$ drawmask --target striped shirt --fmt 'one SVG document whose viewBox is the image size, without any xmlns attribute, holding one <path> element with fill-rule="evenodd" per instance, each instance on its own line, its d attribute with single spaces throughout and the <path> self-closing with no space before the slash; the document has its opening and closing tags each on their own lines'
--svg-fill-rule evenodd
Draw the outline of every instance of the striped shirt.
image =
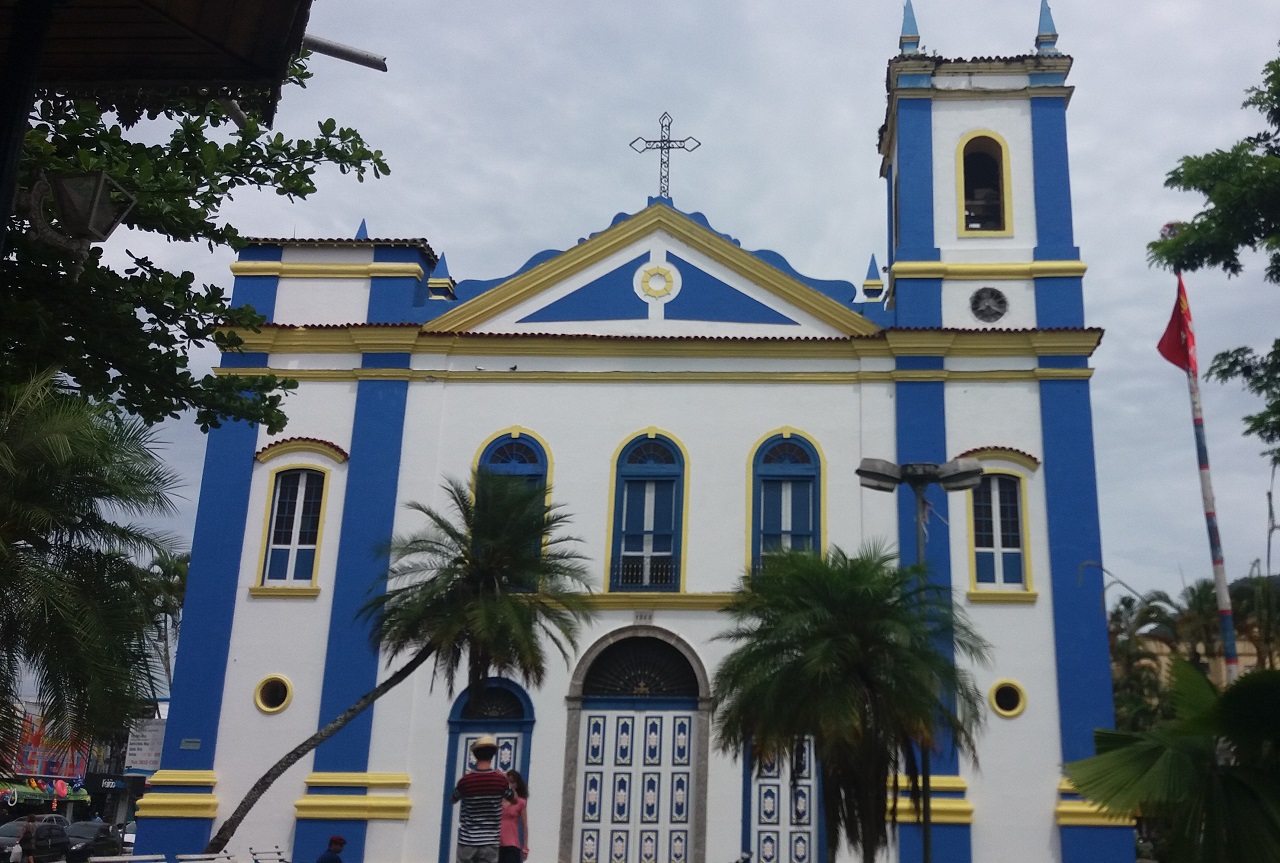
<svg viewBox="0 0 1280 863">
<path fill-rule="evenodd" d="M 504 772 L 490 770 L 467 773 L 459 779 L 452 794 L 452 801 L 461 803 L 457 844 L 465 846 L 498 846 L 500 841 L 502 802 L 503 798 L 514 799 L 514 793 Z"/>
</svg>

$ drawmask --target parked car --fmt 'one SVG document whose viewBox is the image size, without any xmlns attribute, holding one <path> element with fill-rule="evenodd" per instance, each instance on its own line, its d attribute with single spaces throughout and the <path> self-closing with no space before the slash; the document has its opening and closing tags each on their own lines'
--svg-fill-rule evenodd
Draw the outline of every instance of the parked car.
<svg viewBox="0 0 1280 863">
<path fill-rule="evenodd" d="M 137 826 L 135 821 L 129 821 L 123 825 L 123 839 L 124 849 L 122 853 L 127 854 L 132 854 L 135 842 Z"/>
<path fill-rule="evenodd" d="M 70 847 L 66 830 L 62 825 L 50 822 L 38 821 L 34 824 L 36 830 L 34 856 L 37 863 L 48 861 L 56 861 L 65 859 Z M 25 819 L 18 819 L 0 827 L 0 860 L 7 860 L 12 846 L 17 843 L 25 824 Z"/>
<path fill-rule="evenodd" d="M 36 822 L 57 824 L 65 828 L 69 826 L 70 822 L 64 815 L 47 813 L 45 814 L 38 814 L 33 816 Z M 25 820 L 25 815 L 13 820 L 16 821 L 21 821 Z"/>
<path fill-rule="evenodd" d="M 85 863 L 90 856 L 115 856 L 123 853 L 123 841 L 121 835 L 107 823 L 83 821 L 73 824 L 65 830 L 71 845 L 66 855 L 66 863 Z"/>
</svg>

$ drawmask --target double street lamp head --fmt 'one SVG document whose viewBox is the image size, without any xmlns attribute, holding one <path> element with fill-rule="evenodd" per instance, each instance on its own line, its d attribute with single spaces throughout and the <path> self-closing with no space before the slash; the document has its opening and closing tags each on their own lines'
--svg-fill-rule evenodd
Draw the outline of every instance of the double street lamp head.
<svg viewBox="0 0 1280 863">
<path fill-rule="evenodd" d="M 959 491 L 974 488 L 982 481 L 983 469 L 979 461 L 969 458 L 955 459 L 941 464 L 931 463 L 907 463 L 900 466 L 884 459 L 867 458 L 862 460 L 856 471 L 862 486 L 873 490 L 890 492 L 895 490 L 898 485 L 903 484 L 919 489 L 933 483 L 940 485 L 945 491 Z"/>
</svg>

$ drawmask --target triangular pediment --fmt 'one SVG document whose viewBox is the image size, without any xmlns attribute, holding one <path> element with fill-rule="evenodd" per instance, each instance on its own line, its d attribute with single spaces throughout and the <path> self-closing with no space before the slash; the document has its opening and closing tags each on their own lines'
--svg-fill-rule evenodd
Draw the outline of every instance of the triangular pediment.
<svg viewBox="0 0 1280 863">
<path fill-rule="evenodd" d="M 498 334 L 542 334 L 673 337 L 704 336 L 756 338 L 824 338 L 875 333 L 880 327 L 816 288 L 775 267 L 704 224 L 660 201 L 633 216 L 618 219 L 611 227 L 503 281 L 424 325 L 426 331 Z"/>
</svg>

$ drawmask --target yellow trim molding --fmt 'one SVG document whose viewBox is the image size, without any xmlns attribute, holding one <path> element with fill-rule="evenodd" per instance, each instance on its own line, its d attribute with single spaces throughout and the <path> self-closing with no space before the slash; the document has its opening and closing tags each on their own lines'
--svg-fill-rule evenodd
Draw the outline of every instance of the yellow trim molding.
<svg viewBox="0 0 1280 863">
<path fill-rule="evenodd" d="M 612 593 L 597 593 L 591 596 L 591 605 L 598 610 L 624 610 L 643 609 L 666 610 L 721 610 L 727 606 L 733 595 L 729 593 L 673 593 L 669 594 L 653 593 L 633 593 L 616 592 Z"/>
<path fill-rule="evenodd" d="M 319 454 L 329 458 L 338 463 L 342 463 L 348 460 L 348 454 L 336 445 L 329 442 L 316 439 L 293 438 L 266 444 L 255 456 L 255 460 L 262 464 L 279 457 L 303 453 L 310 454 Z"/>
<path fill-rule="evenodd" d="M 295 262 L 265 261 L 237 261 L 230 265 L 231 272 L 236 276 L 274 276 L 280 278 L 304 278 L 311 279 L 332 278 L 411 277 L 421 280 L 424 274 L 421 265 L 414 263 L 382 262 L 357 263 Z"/>
<path fill-rule="evenodd" d="M 945 330 L 891 331 L 868 336 L 807 341 L 755 339 L 723 341 L 699 339 L 557 338 L 539 334 L 505 334 L 472 338 L 465 334 L 421 333 L 414 327 L 343 327 L 321 328 L 265 326 L 259 332 L 232 330 L 243 340 L 243 351 L 273 354 L 348 354 L 390 352 L 453 356 L 592 357 L 764 358 L 807 359 L 847 358 L 852 359 L 926 355 L 984 357 L 1058 355 L 1091 355 L 1103 336 L 1100 329 L 951 331 Z M 222 374 L 253 375 L 261 372 L 245 368 L 226 368 Z M 277 374 L 298 380 L 306 370 L 280 369 Z M 519 378 L 522 372 L 485 372 L 508 381 Z M 366 369 L 367 373 L 406 371 L 402 369 Z M 1043 369 L 1055 372 L 1078 372 L 1078 369 Z M 430 370 L 415 370 L 425 374 L 441 374 Z"/>
<path fill-rule="evenodd" d="M 964 792 L 968 789 L 967 781 L 962 777 L 955 775 L 931 776 L 930 783 L 931 791 L 956 792 Z M 898 781 L 900 792 L 909 786 L 908 778 L 904 775 L 898 775 Z"/>
<path fill-rule="evenodd" d="M 150 776 L 146 784 L 161 786 L 215 786 L 217 781 L 215 772 L 211 770 L 181 770 L 161 769 Z"/>
<path fill-rule="evenodd" d="M 875 324 L 778 270 L 666 205 L 655 203 L 639 213 L 614 225 L 589 239 L 535 267 L 516 276 L 430 322 L 430 328 L 437 332 L 466 331 L 484 323 L 598 262 L 603 261 L 647 236 L 660 231 L 801 310 L 847 334 L 869 335 L 880 330 Z"/>
<path fill-rule="evenodd" d="M 298 587 L 253 585 L 248 588 L 249 596 L 263 598 L 314 598 L 320 595 L 322 589 L 315 585 Z"/>
<path fill-rule="evenodd" d="M 210 819 L 217 817 L 218 799 L 214 794 L 176 793 L 156 793 L 152 792 L 145 795 L 137 801 L 137 816 L 145 818 L 199 818 Z"/>
<path fill-rule="evenodd" d="M 987 263 L 930 261 L 898 261 L 893 264 L 890 271 L 891 280 L 898 278 L 938 278 L 956 280 L 1023 280 L 1044 277 L 1082 277 L 1087 270 L 1087 265 L 1080 261 L 1064 260 Z M 990 232 L 973 232 L 977 234 L 985 234 Z"/>
<path fill-rule="evenodd" d="M 939 824 L 973 824 L 974 807 L 969 801 L 961 798 L 941 797 L 932 797 L 931 802 L 931 822 Z M 917 808 L 909 797 L 900 796 L 897 802 L 896 823 L 918 823 L 920 819 Z M 889 803 L 892 808 L 892 798 Z"/>
<path fill-rule="evenodd" d="M 258 710 L 265 714 L 277 714 L 285 710 L 291 704 L 294 693 L 294 686 L 289 678 L 280 674 L 270 674 L 265 677 L 255 686 L 253 694 L 253 701 Z M 262 694 L 264 687 L 273 682 L 282 683 L 285 687 L 285 697 L 282 703 L 273 707 L 266 704 L 263 699 Z"/>
<path fill-rule="evenodd" d="M 333 772 L 313 772 L 306 777 L 305 784 L 310 787 L 372 787 L 405 788 L 410 787 L 410 776 L 406 773 Z"/>
<path fill-rule="evenodd" d="M 972 603 L 1007 604 L 1034 604 L 1038 598 L 1038 592 L 1033 590 L 1015 591 L 987 590 L 978 590 L 972 589 L 967 592 L 967 599 Z"/>
<path fill-rule="evenodd" d="M 957 228 L 957 237 L 1013 237 L 1013 204 L 1010 156 L 1010 149 L 1006 140 L 1000 134 L 988 129 L 978 129 L 970 132 L 961 137 L 956 150 Z M 965 187 L 964 150 L 969 143 L 978 138 L 989 138 L 1000 151 L 1001 177 L 1001 203 L 1004 228 L 997 230 L 978 230 L 965 228 Z"/>
<path fill-rule="evenodd" d="M 988 701 L 993 711 L 998 715 L 1004 718 L 1014 718 L 1021 715 L 1025 711 L 1028 699 L 1026 691 L 1020 683 L 1011 679 L 1001 679 L 994 682 L 988 690 Z M 1011 710 L 1006 710 L 997 705 L 996 694 L 997 689 L 1006 686 L 1014 688 L 1019 693 L 1019 703 L 1017 707 Z"/>
<path fill-rule="evenodd" d="M 1132 826 L 1134 822 L 1131 817 L 1111 815 L 1095 803 L 1085 800 L 1068 799 L 1059 801 L 1054 810 L 1056 824 L 1060 826 Z"/>
<path fill-rule="evenodd" d="M 808 384 L 833 385 L 852 385 L 862 383 L 888 383 L 897 381 L 1006 382 L 1032 382 L 1048 379 L 1088 380 L 1095 371 L 1090 368 L 1067 369 L 1049 368 L 990 370 L 910 370 L 847 372 L 741 372 L 695 371 L 645 372 L 615 371 L 588 372 L 578 371 L 554 371 L 538 372 L 442 371 L 415 369 L 323 369 L 285 370 L 263 367 L 254 369 L 238 368 L 213 370 L 219 376 L 241 374 L 286 376 L 299 381 L 350 381 L 371 379 L 463 384 L 562 383 L 598 384 L 635 383 L 726 383 L 760 385 Z"/>
<path fill-rule="evenodd" d="M 412 803 L 407 795 L 356 795 L 332 794 L 328 795 L 307 795 L 295 802 L 296 818 L 303 819 L 395 820 L 408 820 Z"/>
</svg>

